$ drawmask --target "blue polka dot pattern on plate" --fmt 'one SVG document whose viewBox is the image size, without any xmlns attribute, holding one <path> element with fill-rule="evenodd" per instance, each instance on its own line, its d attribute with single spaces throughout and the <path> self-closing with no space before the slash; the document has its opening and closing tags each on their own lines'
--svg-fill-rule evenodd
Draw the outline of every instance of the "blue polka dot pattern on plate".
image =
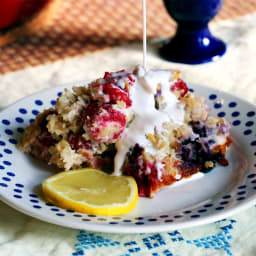
<svg viewBox="0 0 256 256">
<path fill-rule="evenodd" d="M 14 197 L 18 199 L 22 199 L 23 197 L 21 195 L 15 194 Z"/>
<path fill-rule="evenodd" d="M 33 208 L 37 209 L 41 209 L 42 207 L 38 205 L 33 205 Z"/>
<path fill-rule="evenodd" d="M 11 144 L 17 144 L 18 143 L 16 139 L 12 139 L 12 138 L 8 140 Z"/>
<path fill-rule="evenodd" d="M 163 218 L 168 218 L 170 216 L 168 215 L 161 215 L 158 217 Z"/>
<path fill-rule="evenodd" d="M 237 194 L 237 195 L 241 195 L 246 194 L 246 191 L 239 191 Z"/>
<path fill-rule="evenodd" d="M 51 100 L 50 104 L 51 102 L 51 105 L 56 105 L 56 100 Z"/>
<path fill-rule="evenodd" d="M 0 141 L 0 146 L 5 146 L 7 144 L 3 141 Z"/>
<path fill-rule="evenodd" d="M 3 119 L 2 122 L 3 124 L 8 126 L 9 124 L 10 126 L 10 121 L 5 119 Z"/>
<path fill-rule="evenodd" d="M 144 222 L 135 222 L 136 225 L 144 225 Z M 117 223 L 113 222 L 111 223 L 110 221 L 110 224 L 119 224 L 116 222 Z"/>
<path fill-rule="evenodd" d="M 213 204 L 205 204 L 204 207 L 208 208 L 213 206 Z"/>
<path fill-rule="evenodd" d="M 29 194 L 29 196 L 33 198 L 37 198 L 38 196 L 34 194 Z"/>
<path fill-rule="evenodd" d="M 246 130 L 242 133 L 245 135 L 250 135 L 252 132 L 253 131 L 249 129 L 247 130 Z"/>
<path fill-rule="evenodd" d="M 21 114 L 27 114 L 27 110 L 24 108 L 20 108 L 19 111 Z"/>
<path fill-rule="evenodd" d="M 233 108 L 237 106 L 237 103 L 235 102 L 230 102 L 228 106 L 231 108 Z"/>
<path fill-rule="evenodd" d="M 255 111 L 249 111 L 248 113 L 247 111 L 247 116 L 250 117 L 256 116 L 255 115 Z"/>
<path fill-rule="evenodd" d="M 8 182 L 12 180 L 8 177 L 2 177 L 2 181 L 3 180 Z"/>
<path fill-rule="evenodd" d="M 89 214 L 88 217 L 93 217 L 93 218 L 97 216 L 95 215 Z"/>
<path fill-rule="evenodd" d="M 32 114 L 36 116 L 37 115 L 39 114 L 39 111 L 37 110 L 32 110 Z"/>
<path fill-rule="evenodd" d="M 15 119 L 17 123 L 23 123 L 24 121 L 24 119 L 20 117 L 16 117 Z"/>
<path fill-rule="evenodd" d="M 18 127 L 17 130 L 19 133 L 23 133 L 24 132 L 24 128 L 20 127 Z"/>
<path fill-rule="evenodd" d="M 218 116 L 222 118 L 225 117 L 226 113 L 224 112 L 220 112 L 219 111 Z"/>
<path fill-rule="evenodd" d="M 75 214 L 72 216 L 77 217 L 81 217 L 83 216 L 79 214 Z"/>
<path fill-rule="evenodd" d="M 194 214 L 196 215 L 192 215 L 189 217 L 194 218 L 199 218 L 201 216 L 198 214 Z"/>
<path fill-rule="evenodd" d="M 241 124 L 241 121 L 240 120 L 236 120 L 232 122 L 233 127 L 234 126 L 237 126 Z"/>
<path fill-rule="evenodd" d="M 5 133 L 8 135 L 12 135 L 13 133 L 13 131 L 9 129 L 5 129 Z"/>
<path fill-rule="evenodd" d="M 19 183 L 16 183 L 15 186 L 20 188 L 24 188 L 24 185 Z"/>
<path fill-rule="evenodd" d="M 9 176 L 14 177 L 15 175 L 15 173 L 11 172 L 9 172 L 5 173 Z"/>
<path fill-rule="evenodd" d="M 232 198 L 231 197 L 231 195 L 226 195 L 221 198 L 226 199 Z"/>
<path fill-rule="evenodd" d="M 18 193 L 22 193 L 22 190 L 18 189 L 14 189 L 14 192 Z"/>
<path fill-rule="evenodd" d="M 31 199 L 30 202 L 35 203 L 39 203 L 39 201 L 34 199 Z"/>
<path fill-rule="evenodd" d="M 253 121 L 249 121 L 245 123 L 245 127 L 246 126 L 248 127 L 253 126 L 254 122 Z"/>
<path fill-rule="evenodd" d="M 216 94 L 213 94 L 209 95 L 209 97 L 210 100 L 214 100 L 218 97 L 217 96 Z"/>
<path fill-rule="evenodd" d="M 149 219 L 148 220 L 148 221 L 153 222 L 157 221 L 157 219 L 155 218 L 151 218 Z"/>
<path fill-rule="evenodd" d="M 241 197 L 237 198 L 238 202 L 239 201 L 246 199 L 246 197 Z"/>
<path fill-rule="evenodd" d="M 62 217 L 66 215 L 62 213 L 56 213 L 56 215 Z"/>
<path fill-rule="evenodd" d="M 238 117 L 240 114 L 240 112 L 236 111 L 232 113 L 232 117 Z"/>
<path fill-rule="evenodd" d="M 58 208 L 52 208 L 49 210 L 56 212 L 60 211 L 59 210 Z"/>
<path fill-rule="evenodd" d="M 12 150 L 8 149 L 4 149 L 4 152 L 7 154 L 12 154 L 13 153 Z"/>
<path fill-rule="evenodd" d="M 43 101 L 38 99 L 39 100 L 35 100 L 35 104 L 39 106 L 42 106 L 43 105 Z"/>
<path fill-rule="evenodd" d="M 222 107 L 222 104 L 220 103 L 215 103 L 214 106 L 214 108 L 218 109 Z"/>
<path fill-rule="evenodd" d="M 13 164 L 10 162 L 5 160 L 4 162 L 3 160 L 3 164 L 7 166 L 11 166 Z"/>
</svg>

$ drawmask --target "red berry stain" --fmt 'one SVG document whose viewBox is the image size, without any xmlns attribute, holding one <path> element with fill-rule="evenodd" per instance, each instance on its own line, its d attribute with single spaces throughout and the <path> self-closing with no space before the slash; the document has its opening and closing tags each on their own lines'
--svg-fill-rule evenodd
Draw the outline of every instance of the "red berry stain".
<svg viewBox="0 0 256 256">
<path fill-rule="evenodd" d="M 180 96 L 183 97 L 185 96 L 188 91 L 188 88 L 186 84 L 182 79 L 178 79 L 171 87 L 171 91 L 178 91 L 180 92 Z"/>
<path fill-rule="evenodd" d="M 85 125 L 85 129 L 89 134 L 94 141 L 99 142 L 109 142 L 115 139 L 117 139 L 124 130 L 126 125 L 126 118 L 124 114 L 117 110 L 113 109 L 111 105 L 109 104 L 104 104 L 100 106 L 99 106 L 97 102 L 92 102 L 94 103 L 89 104 L 87 108 L 85 110 L 83 118 Z M 108 126 L 115 126 L 115 128 L 120 128 L 112 134 L 107 137 L 103 137 L 100 135 L 102 130 L 108 128 Z"/>
<path fill-rule="evenodd" d="M 124 70 L 122 70 L 115 72 L 105 72 L 104 77 L 104 79 L 108 81 L 108 82 L 114 79 L 115 78 L 119 78 L 123 76 L 123 73 L 127 72 L 123 69 Z"/>
<path fill-rule="evenodd" d="M 135 82 L 135 79 L 133 78 L 132 77 L 130 74 L 127 76 L 129 80 L 133 83 Z"/>
<path fill-rule="evenodd" d="M 117 103 L 117 101 L 121 101 L 125 102 L 127 107 L 130 107 L 131 105 L 131 100 L 128 93 L 124 90 L 120 88 L 116 88 L 118 87 L 111 85 L 113 84 L 106 84 L 104 85 L 103 86 L 103 93 L 109 95 L 110 99 L 110 103 L 114 103 L 113 104 Z"/>
<path fill-rule="evenodd" d="M 109 96 L 110 101 L 108 102 L 114 104 L 118 102 L 116 101 L 121 101 L 125 102 L 126 106 L 126 107 L 130 107 L 132 103 L 132 102 L 129 95 L 129 89 L 125 86 L 124 88 L 123 82 L 123 80 L 121 85 L 119 81 L 123 79 L 130 85 L 128 86 L 132 86 L 135 81 L 135 80 L 132 76 L 132 74 L 128 73 L 124 70 L 121 70 L 117 72 L 105 72 L 104 78 L 104 84 L 102 84 L 104 94 Z"/>
<path fill-rule="evenodd" d="M 73 150 L 83 149 L 90 150 L 92 147 L 91 142 L 86 140 L 80 135 L 71 134 L 68 139 L 70 145 Z"/>
<path fill-rule="evenodd" d="M 51 134 L 47 132 L 43 132 L 42 134 L 38 136 L 38 139 L 41 144 L 46 147 L 49 147 L 53 145 L 57 142 L 51 135 Z"/>
<path fill-rule="evenodd" d="M 155 163 L 146 162 L 143 158 L 143 148 L 136 144 L 132 151 L 133 152 L 128 155 L 129 160 L 125 166 L 124 166 L 122 171 L 126 175 L 134 177 L 138 186 L 138 190 L 139 196 L 144 197 L 151 197 L 157 189 L 161 182 L 158 178 L 158 171 L 156 166 Z"/>
</svg>

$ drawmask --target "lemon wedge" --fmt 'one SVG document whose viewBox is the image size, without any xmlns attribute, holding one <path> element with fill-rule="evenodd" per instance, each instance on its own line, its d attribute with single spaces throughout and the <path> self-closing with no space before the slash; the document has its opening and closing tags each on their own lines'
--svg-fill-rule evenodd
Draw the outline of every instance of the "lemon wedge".
<svg viewBox="0 0 256 256">
<path fill-rule="evenodd" d="M 44 180 L 42 186 L 43 194 L 47 200 L 62 208 L 69 209 L 79 212 L 90 214 L 103 215 L 118 215 L 130 212 L 136 205 L 138 200 L 138 189 L 134 178 L 126 176 L 113 176 L 96 169 L 85 168 L 83 169 L 66 171 L 59 173 Z"/>
</svg>

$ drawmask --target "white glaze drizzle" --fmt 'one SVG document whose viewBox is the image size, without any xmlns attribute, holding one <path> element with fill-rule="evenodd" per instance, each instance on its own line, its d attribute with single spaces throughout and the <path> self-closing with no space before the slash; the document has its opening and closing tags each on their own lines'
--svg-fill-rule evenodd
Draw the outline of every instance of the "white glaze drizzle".
<svg viewBox="0 0 256 256">
<path fill-rule="evenodd" d="M 130 96 L 132 101 L 132 105 L 131 109 L 134 115 L 134 118 L 130 125 L 125 130 L 116 144 L 117 152 L 114 161 L 114 175 L 121 175 L 121 168 L 124 162 L 127 152 L 136 144 L 138 144 L 145 149 L 145 151 L 151 154 L 155 154 L 159 152 L 146 137 L 148 133 L 154 134 L 154 129 L 161 131 L 163 123 L 171 120 L 177 124 L 183 124 L 184 120 L 184 105 L 179 105 L 179 101 L 170 89 L 173 73 L 169 70 L 151 70 L 147 72 L 140 65 L 137 70 L 137 74 L 134 85 L 131 87 Z M 160 84 L 166 105 L 165 109 L 160 111 L 155 108 L 155 104 L 154 95 L 159 84 Z"/>
<path fill-rule="evenodd" d="M 147 48 L 147 34 L 146 17 L 146 0 L 143 0 L 142 4 L 144 5 L 142 6 L 143 12 L 143 66 L 146 71 L 146 64 Z"/>
</svg>

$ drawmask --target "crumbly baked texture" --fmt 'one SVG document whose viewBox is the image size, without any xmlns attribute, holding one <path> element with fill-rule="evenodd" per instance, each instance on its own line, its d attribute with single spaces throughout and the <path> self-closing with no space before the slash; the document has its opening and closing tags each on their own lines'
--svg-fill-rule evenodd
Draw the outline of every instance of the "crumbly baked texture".
<svg viewBox="0 0 256 256">
<path fill-rule="evenodd" d="M 35 121 L 26 128 L 22 139 L 18 145 L 21 150 L 60 168 L 66 170 L 89 166 L 106 171 L 110 173 L 114 171 L 116 157 L 120 152 L 121 144 L 125 142 L 125 138 L 132 129 L 132 125 L 138 120 L 140 111 L 136 112 L 135 105 L 135 96 L 137 92 L 135 88 L 151 79 L 148 83 L 153 85 L 152 97 L 156 114 L 167 115 L 168 103 L 168 96 L 176 97 L 177 103 L 174 110 L 182 114 L 182 123 L 170 118 L 153 127 L 150 132 L 143 130 L 143 143 L 137 142 L 130 145 L 126 150 L 119 169 L 125 175 L 133 176 L 137 182 L 140 196 L 151 197 L 162 187 L 199 172 L 207 172 L 214 168 L 217 162 L 225 167 L 229 163 L 225 157 L 226 150 L 231 143 L 229 132 L 230 124 L 223 118 L 210 116 L 210 110 L 203 97 L 190 92 L 185 82 L 179 76 L 179 72 L 165 71 L 158 72 L 154 71 L 145 73 L 145 78 L 139 74 L 141 71 L 137 67 L 132 73 L 122 70 L 114 73 L 106 72 L 103 78 L 98 79 L 87 85 L 79 87 L 74 87 L 72 92 L 67 90 L 58 98 L 55 106 L 38 114 Z M 157 76 L 162 74 L 166 76 L 167 72 L 170 78 L 167 85 L 158 81 Z M 151 89 L 146 84 L 144 90 Z M 170 94 L 166 95 L 166 85 Z M 141 108 L 143 108 L 143 99 L 141 99 Z M 153 74 L 156 78 L 152 78 Z"/>
</svg>

